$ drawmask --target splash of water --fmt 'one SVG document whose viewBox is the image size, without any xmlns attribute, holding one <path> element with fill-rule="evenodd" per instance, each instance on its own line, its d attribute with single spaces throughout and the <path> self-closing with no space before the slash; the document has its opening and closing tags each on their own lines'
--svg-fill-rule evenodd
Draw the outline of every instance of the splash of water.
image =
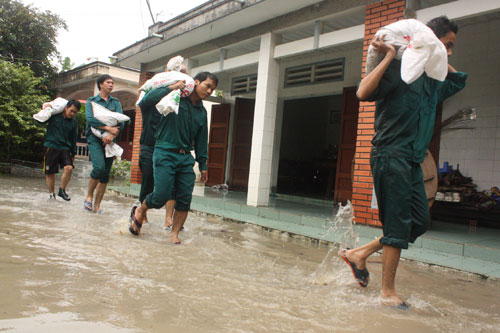
<svg viewBox="0 0 500 333">
<path fill-rule="evenodd" d="M 332 235 L 328 239 L 335 238 L 340 248 L 356 248 L 359 241 L 359 236 L 354 229 L 353 222 L 353 208 L 351 203 L 349 200 L 344 207 L 340 204 L 336 215 L 333 220 L 326 225 L 324 236 Z M 338 284 L 344 284 L 351 280 L 350 276 L 345 274 L 345 270 L 341 270 L 341 262 L 337 254 L 337 247 L 332 247 L 328 252 L 323 260 L 316 270 L 312 275 L 312 280 L 314 284 L 326 285 L 334 281 Z"/>
</svg>

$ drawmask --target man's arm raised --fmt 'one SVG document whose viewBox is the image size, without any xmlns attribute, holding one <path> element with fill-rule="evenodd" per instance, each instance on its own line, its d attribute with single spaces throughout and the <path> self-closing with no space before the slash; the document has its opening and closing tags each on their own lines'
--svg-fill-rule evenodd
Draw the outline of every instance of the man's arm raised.
<svg viewBox="0 0 500 333">
<path fill-rule="evenodd" d="M 391 45 L 383 42 L 385 35 L 377 36 L 371 43 L 375 51 L 386 54 L 383 60 L 376 66 L 372 72 L 363 78 L 358 88 L 356 95 L 361 100 L 366 100 L 370 95 L 378 86 L 385 72 L 394 58 L 396 54 L 395 48 Z"/>
</svg>

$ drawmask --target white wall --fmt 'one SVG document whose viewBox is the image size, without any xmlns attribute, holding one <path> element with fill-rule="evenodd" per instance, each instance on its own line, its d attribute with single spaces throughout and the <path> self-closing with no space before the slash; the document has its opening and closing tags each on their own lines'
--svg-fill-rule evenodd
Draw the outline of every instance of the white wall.
<svg viewBox="0 0 500 333">
<path fill-rule="evenodd" d="M 489 189 L 493 186 L 500 186 L 500 33 L 500 21 L 498 17 L 484 17 L 458 22 L 460 27 L 453 55 L 450 59 L 450 63 L 458 69 L 470 73 L 465 90 L 444 102 L 443 120 L 460 108 L 470 106 L 478 108 L 478 116 L 473 130 L 462 130 L 446 131 L 442 133 L 440 151 L 440 167 L 446 160 L 455 167 L 459 163 L 461 172 L 466 176 L 473 177 L 473 181 L 478 185 L 478 190 Z"/>
</svg>

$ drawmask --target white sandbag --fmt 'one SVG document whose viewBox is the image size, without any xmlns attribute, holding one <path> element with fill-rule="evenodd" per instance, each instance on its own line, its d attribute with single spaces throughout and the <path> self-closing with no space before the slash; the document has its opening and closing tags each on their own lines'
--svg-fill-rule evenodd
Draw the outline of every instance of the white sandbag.
<svg viewBox="0 0 500 333">
<path fill-rule="evenodd" d="M 421 22 L 414 19 L 406 19 L 390 24 L 380 29 L 374 36 L 380 36 L 384 35 L 384 42 L 393 46 L 397 49 L 396 59 L 401 59 L 401 76 L 404 82 L 410 84 L 419 78 L 425 72 L 429 77 L 443 82 L 448 72 L 448 60 L 446 47 L 442 43 L 435 35 L 431 29 Z M 366 69 L 367 75 L 381 62 L 385 55 L 376 52 L 370 44 L 367 54 Z"/>
<path fill-rule="evenodd" d="M 94 102 L 91 102 L 93 114 L 94 117 L 102 123 L 107 126 L 116 126 L 122 122 L 130 120 L 128 116 L 118 112 L 114 112 L 109 110 L 101 105 Z M 107 158 L 115 156 L 120 158 L 124 150 L 117 144 L 113 142 L 105 145 L 105 154 Z M 97 137 L 102 139 L 110 134 L 110 133 L 106 131 L 102 132 L 98 129 L 91 127 L 92 133 Z"/>
<path fill-rule="evenodd" d="M 181 56 L 177 56 L 172 58 L 168 61 L 167 66 L 166 65 L 168 71 L 175 71 L 180 72 L 182 68 L 182 65 L 184 61 L 184 58 Z"/>
<path fill-rule="evenodd" d="M 123 153 L 123 148 L 122 148 L 117 144 L 113 142 L 109 143 L 111 144 L 106 144 L 105 147 L 105 154 L 106 158 L 115 157 L 121 157 Z M 105 130 L 102 134 L 100 130 L 91 127 L 91 130 L 93 134 L 97 137 L 101 139 L 109 135 L 111 134 Z"/>
<path fill-rule="evenodd" d="M 185 88 L 181 92 L 181 96 L 185 97 L 190 95 L 194 89 L 195 85 L 194 79 L 188 75 L 177 71 L 170 71 L 168 72 L 164 72 L 157 74 L 147 81 L 139 88 L 140 94 L 136 103 L 137 107 L 145 94 L 151 90 L 163 87 L 169 86 L 179 81 L 186 81 Z"/>
<path fill-rule="evenodd" d="M 130 119 L 127 115 L 117 112 L 111 111 L 99 104 L 95 102 L 91 102 L 93 114 L 94 118 L 95 118 L 102 123 L 107 126 L 116 126 L 120 123 L 130 120 Z"/>
<path fill-rule="evenodd" d="M 159 113 L 160 113 L 164 116 L 168 115 L 171 112 L 175 112 L 175 114 L 178 114 L 179 105 L 181 96 L 181 92 L 179 90 L 176 90 L 172 91 L 167 95 L 162 98 L 156 105 L 156 107 Z"/>
<path fill-rule="evenodd" d="M 34 119 L 40 122 L 44 122 L 48 120 L 52 115 L 58 114 L 63 112 L 68 102 L 66 99 L 59 97 L 54 100 L 50 102 L 46 103 L 44 103 L 41 110 L 37 113 L 33 115 Z"/>
</svg>

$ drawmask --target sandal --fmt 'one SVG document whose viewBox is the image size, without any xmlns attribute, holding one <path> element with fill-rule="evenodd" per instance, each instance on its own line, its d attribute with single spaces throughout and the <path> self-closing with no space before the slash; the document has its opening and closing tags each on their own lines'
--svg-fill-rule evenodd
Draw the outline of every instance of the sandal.
<svg viewBox="0 0 500 333">
<path fill-rule="evenodd" d="M 91 212 L 93 211 L 93 207 L 92 202 L 84 200 L 84 210 L 91 211 Z"/>
<path fill-rule="evenodd" d="M 138 221 L 136 217 L 135 218 L 135 213 L 137 206 L 133 206 L 131 212 L 130 218 L 130 222 L 129 231 L 134 235 L 138 236 L 140 234 L 141 226 L 142 228 L 142 223 Z M 135 224 L 135 228 L 134 230 L 134 226 Z"/>
</svg>

